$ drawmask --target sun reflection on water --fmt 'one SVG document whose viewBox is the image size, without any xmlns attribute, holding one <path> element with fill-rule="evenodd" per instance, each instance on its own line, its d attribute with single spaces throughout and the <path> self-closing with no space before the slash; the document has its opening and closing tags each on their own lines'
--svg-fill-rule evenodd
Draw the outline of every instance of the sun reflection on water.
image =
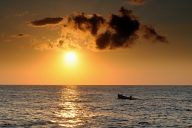
<svg viewBox="0 0 192 128">
<path fill-rule="evenodd" d="M 56 122 L 62 127 L 71 127 L 84 126 L 88 117 L 88 113 L 83 107 L 81 103 L 80 96 L 80 95 L 77 89 L 75 88 L 63 88 L 62 93 L 61 91 L 61 96 L 59 105 L 58 112 L 56 112 L 57 121 Z"/>
</svg>

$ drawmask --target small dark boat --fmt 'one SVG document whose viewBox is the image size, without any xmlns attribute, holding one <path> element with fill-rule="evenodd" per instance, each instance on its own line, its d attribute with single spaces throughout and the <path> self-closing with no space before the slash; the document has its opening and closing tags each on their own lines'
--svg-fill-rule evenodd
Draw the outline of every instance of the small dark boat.
<svg viewBox="0 0 192 128">
<path fill-rule="evenodd" d="M 131 100 L 135 100 L 137 99 L 131 96 L 127 97 L 129 96 L 125 96 L 121 94 L 118 94 L 118 99 L 126 99 Z"/>
</svg>

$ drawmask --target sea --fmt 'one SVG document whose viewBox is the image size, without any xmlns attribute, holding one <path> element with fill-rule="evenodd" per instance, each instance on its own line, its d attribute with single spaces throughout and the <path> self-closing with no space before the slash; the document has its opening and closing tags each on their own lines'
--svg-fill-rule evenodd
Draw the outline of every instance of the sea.
<svg viewBox="0 0 192 128">
<path fill-rule="evenodd" d="M 0 86 L 0 128 L 192 128 L 192 86 L 7 86 Z M 118 93 L 127 96 L 132 96 L 138 98 L 135 100 L 126 100 L 117 98 Z"/>
</svg>

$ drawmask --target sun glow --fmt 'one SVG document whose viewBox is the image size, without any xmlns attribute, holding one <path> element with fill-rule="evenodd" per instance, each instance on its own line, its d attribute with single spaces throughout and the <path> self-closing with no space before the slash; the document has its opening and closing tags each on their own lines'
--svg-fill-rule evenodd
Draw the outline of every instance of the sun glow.
<svg viewBox="0 0 192 128">
<path fill-rule="evenodd" d="M 69 65 L 70 66 L 75 65 L 77 62 L 77 53 L 73 51 L 69 51 L 65 53 L 64 56 L 64 60 L 65 64 Z"/>
</svg>

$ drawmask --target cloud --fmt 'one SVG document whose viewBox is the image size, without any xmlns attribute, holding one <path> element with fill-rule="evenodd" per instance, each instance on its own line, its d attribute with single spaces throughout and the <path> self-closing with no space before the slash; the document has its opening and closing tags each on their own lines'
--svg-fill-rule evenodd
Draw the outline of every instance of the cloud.
<svg viewBox="0 0 192 128">
<path fill-rule="evenodd" d="M 33 36 L 29 34 L 24 33 L 21 33 L 17 34 L 2 34 L 0 35 L 0 39 L 5 42 L 14 42 L 16 40 L 27 40 L 32 39 Z"/>
<path fill-rule="evenodd" d="M 18 37 L 25 37 L 30 35 L 22 33 L 21 33 L 16 35 Z"/>
<path fill-rule="evenodd" d="M 144 25 L 143 27 L 144 31 L 143 36 L 145 39 L 152 39 L 152 41 L 167 42 L 169 41 L 166 39 L 166 37 L 159 35 L 154 28 L 150 26 Z"/>
<path fill-rule="evenodd" d="M 22 33 L 18 33 L 20 34 L 12 35 L 12 38 L 27 38 L 31 36 L 28 34 Z"/>
<path fill-rule="evenodd" d="M 92 33 L 90 34 L 96 35 L 98 30 L 99 29 L 101 25 L 105 23 L 105 19 L 101 16 L 96 15 L 98 14 L 92 14 L 94 15 L 86 16 L 83 12 L 82 14 L 70 17 L 69 20 L 70 24 L 71 22 L 74 23 L 76 28 L 81 30 L 83 31 L 88 30 Z"/>
<path fill-rule="evenodd" d="M 110 48 L 111 49 L 121 47 L 127 47 L 131 45 L 133 41 L 137 39 L 137 35 L 136 33 L 139 29 L 140 25 L 139 21 L 132 15 L 132 11 L 124 9 L 123 7 L 119 10 L 120 14 L 121 15 L 112 14 L 110 19 L 108 23 L 108 27 L 106 31 L 98 36 L 96 40 L 97 47 L 100 49 Z"/>
<path fill-rule="evenodd" d="M 47 18 L 42 19 L 33 21 L 31 21 L 31 25 L 39 27 L 48 25 L 53 24 L 58 24 L 59 23 L 64 19 L 60 17 L 52 18 L 47 17 Z"/>
<path fill-rule="evenodd" d="M 136 43 L 138 39 L 142 38 L 148 40 L 156 41 L 161 42 L 167 42 L 167 38 L 161 35 L 151 26 L 143 24 L 133 13 L 131 10 L 128 10 L 123 7 L 121 7 L 118 14 L 112 14 L 107 18 L 102 16 L 98 14 L 87 14 L 83 13 L 73 14 L 68 16 L 64 16 L 62 24 L 63 23 L 60 37 L 55 41 L 48 45 L 52 48 L 58 47 L 59 48 L 87 48 L 93 50 L 115 49 L 118 48 L 126 48 L 131 46 L 135 43 Z M 44 20 L 37 20 L 41 23 L 42 26 L 42 21 L 45 24 Z"/>
</svg>

